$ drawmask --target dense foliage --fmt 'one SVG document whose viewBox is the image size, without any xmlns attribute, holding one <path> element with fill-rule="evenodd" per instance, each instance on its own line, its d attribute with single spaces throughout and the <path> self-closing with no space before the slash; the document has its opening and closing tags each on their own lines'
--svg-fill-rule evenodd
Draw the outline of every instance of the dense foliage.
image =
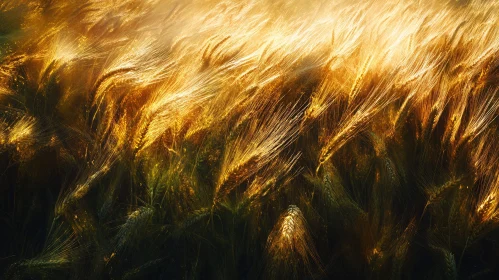
<svg viewBox="0 0 499 280">
<path fill-rule="evenodd" d="M 499 263 L 499 120 L 499 4 L 494 1 L 256 0 L 252 1 L 178 0 L 3 0 L 0 5 L 0 273 L 7 279 L 476 279 L 494 279 Z"/>
</svg>

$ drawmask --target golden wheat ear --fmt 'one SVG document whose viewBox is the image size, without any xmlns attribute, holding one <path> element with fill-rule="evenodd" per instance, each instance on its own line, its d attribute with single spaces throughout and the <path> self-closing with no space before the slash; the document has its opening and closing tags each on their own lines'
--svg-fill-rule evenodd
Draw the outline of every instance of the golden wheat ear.
<svg viewBox="0 0 499 280">
<path fill-rule="evenodd" d="M 302 277 L 311 276 L 316 269 L 320 269 L 320 260 L 313 241 L 310 235 L 307 223 L 300 209 L 295 205 L 290 205 L 286 211 L 280 216 L 278 221 L 272 230 L 268 238 L 267 243 L 266 250 L 268 261 L 266 270 L 270 280 L 286 275 L 292 279 Z"/>
<path fill-rule="evenodd" d="M 299 169 L 294 172 L 291 172 L 302 154 L 297 154 L 285 159 L 277 159 L 261 171 L 257 173 L 252 181 L 242 195 L 242 197 L 238 202 L 236 206 L 236 212 L 244 212 L 248 215 L 253 214 L 257 217 L 256 213 L 261 212 L 261 206 L 270 199 L 279 193 L 280 189 L 285 187 L 285 185 L 293 179 L 301 170 Z"/>
<path fill-rule="evenodd" d="M 236 187 L 253 175 L 268 164 L 277 159 L 280 153 L 298 138 L 298 126 L 303 110 L 293 107 L 278 108 L 267 107 L 259 108 L 259 114 L 255 119 L 251 121 L 247 128 L 234 142 L 229 144 L 225 152 L 220 174 L 218 182 L 215 189 L 213 204 L 215 205 Z M 269 112 L 264 110 L 273 110 Z"/>
</svg>

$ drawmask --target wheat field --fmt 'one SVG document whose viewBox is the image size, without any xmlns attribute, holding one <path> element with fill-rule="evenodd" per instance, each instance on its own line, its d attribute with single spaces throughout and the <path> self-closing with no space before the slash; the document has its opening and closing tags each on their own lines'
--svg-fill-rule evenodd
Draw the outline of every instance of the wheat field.
<svg viewBox="0 0 499 280">
<path fill-rule="evenodd" d="M 499 273 L 499 1 L 412 0 L 224 0 L 4 0 L 0 2 L 0 276 L 6 279 L 496 279 Z"/>
</svg>

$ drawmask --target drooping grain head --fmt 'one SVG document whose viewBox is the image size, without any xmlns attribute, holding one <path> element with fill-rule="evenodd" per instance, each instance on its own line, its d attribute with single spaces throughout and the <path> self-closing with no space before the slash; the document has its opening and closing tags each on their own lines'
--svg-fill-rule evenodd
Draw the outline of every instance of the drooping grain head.
<svg viewBox="0 0 499 280">
<path fill-rule="evenodd" d="M 267 271 L 271 277 L 277 276 L 281 273 L 291 273 L 290 277 L 297 277 L 301 273 L 310 273 L 318 268 L 320 264 L 318 256 L 312 239 L 310 235 L 307 223 L 300 209 L 295 205 L 290 205 L 288 208 L 280 217 L 269 236 L 266 249 L 268 258 Z"/>
</svg>

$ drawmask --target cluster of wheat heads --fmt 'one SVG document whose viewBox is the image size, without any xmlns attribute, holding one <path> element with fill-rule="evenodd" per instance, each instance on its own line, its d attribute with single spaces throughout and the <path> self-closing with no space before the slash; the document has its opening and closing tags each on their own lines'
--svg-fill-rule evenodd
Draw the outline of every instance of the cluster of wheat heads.
<svg viewBox="0 0 499 280">
<path fill-rule="evenodd" d="M 499 4 L 492 1 L 256 0 L 252 1 L 178 0 L 68 0 L 3 0 L 0 5 L 0 272 L 6 279 L 310 279 L 480 279 L 495 276 L 499 262 L 499 119 Z"/>
</svg>

